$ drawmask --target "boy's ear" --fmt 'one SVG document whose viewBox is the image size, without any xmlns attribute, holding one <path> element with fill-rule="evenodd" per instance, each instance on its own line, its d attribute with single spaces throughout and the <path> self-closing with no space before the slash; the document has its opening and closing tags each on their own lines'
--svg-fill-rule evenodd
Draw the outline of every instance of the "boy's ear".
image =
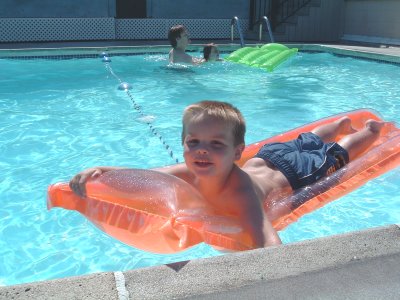
<svg viewBox="0 0 400 300">
<path fill-rule="evenodd" d="M 236 146 L 235 153 L 235 160 L 239 160 L 241 158 L 242 152 L 243 152 L 245 148 L 245 144 L 241 143 L 243 144 L 238 144 L 240 145 Z"/>
</svg>

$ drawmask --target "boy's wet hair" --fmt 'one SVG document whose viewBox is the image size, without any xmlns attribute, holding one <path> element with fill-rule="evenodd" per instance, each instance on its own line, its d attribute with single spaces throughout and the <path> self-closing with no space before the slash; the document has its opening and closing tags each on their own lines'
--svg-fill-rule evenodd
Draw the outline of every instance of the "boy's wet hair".
<svg viewBox="0 0 400 300">
<path fill-rule="evenodd" d="M 177 45 L 177 41 L 175 40 L 180 37 L 183 32 L 187 30 L 186 29 L 183 25 L 176 25 L 172 27 L 171 27 L 168 33 L 168 38 L 171 45 L 174 49 Z"/>
<path fill-rule="evenodd" d="M 213 47 L 217 47 L 213 44 L 208 44 L 204 46 L 203 51 L 203 58 L 207 61 L 208 61 L 211 53 L 211 51 Z"/>
<path fill-rule="evenodd" d="M 201 118 L 205 116 L 211 116 L 229 123 L 232 127 L 234 140 L 234 147 L 245 143 L 244 139 L 245 139 L 246 126 L 245 121 L 240 111 L 235 107 L 229 103 L 209 100 L 205 100 L 200 102 L 192 104 L 186 107 L 183 114 L 182 123 L 182 144 L 186 135 L 186 130 L 185 126 L 190 120 L 197 119 Z"/>
</svg>

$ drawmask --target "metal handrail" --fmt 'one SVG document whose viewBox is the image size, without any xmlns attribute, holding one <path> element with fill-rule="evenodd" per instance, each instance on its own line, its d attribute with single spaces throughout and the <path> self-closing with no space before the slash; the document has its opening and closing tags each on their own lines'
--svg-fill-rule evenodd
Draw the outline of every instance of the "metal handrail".
<svg viewBox="0 0 400 300">
<path fill-rule="evenodd" d="M 241 47 L 244 47 L 245 45 L 242 32 L 241 29 L 239 18 L 236 16 L 234 16 L 231 21 L 231 41 L 233 41 L 234 29 L 234 25 L 236 22 L 238 32 L 240 37 Z"/>
<path fill-rule="evenodd" d="M 266 16 L 263 16 L 260 22 L 259 27 L 259 41 L 261 41 L 262 37 L 263 21 L 264 20 L 267 26 L 268 32 L 270 37 L 271 43 L 274 43 L 273 33 L 272 32 L 269 20 L 268 19 Z"/>
</svg>

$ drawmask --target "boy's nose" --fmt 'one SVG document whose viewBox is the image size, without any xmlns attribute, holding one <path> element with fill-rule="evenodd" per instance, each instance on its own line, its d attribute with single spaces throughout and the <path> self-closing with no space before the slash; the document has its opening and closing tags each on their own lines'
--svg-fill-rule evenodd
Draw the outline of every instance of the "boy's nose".
<svg viewBox="0 0 400 300">
<path fill-rule="evenodd" d="M 209 151 L 204 147 L 199 148 L 197 151 L 199 154 L 205 154 Z"/>
</svg>

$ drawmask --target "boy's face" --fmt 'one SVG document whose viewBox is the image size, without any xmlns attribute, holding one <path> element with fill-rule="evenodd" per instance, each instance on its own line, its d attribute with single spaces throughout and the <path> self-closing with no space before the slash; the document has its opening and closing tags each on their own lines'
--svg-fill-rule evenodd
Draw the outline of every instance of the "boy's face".
<svg viewBox="0 0 400 300">
<path fill-rule="evenodd" d="M 176 40 L 177 42 L 177 46 L 179 47 L 181 47 L 185 48 L 190 42 L 189 35 L 187 31 L 186 30 L 181 33 L 180 38 L 179 36 Z"/>
<path fill-rule="evenodd" d="M 234 146 L 234 141 L 232 125 L 212 117 L 207 116 L 199 120 L 191 121 L 185 126 L 185 136 L 183 141 L 184 147 L 184 157 L 188 169 L 194 173 L 196 177 L 220 177 L 227 176 L 231 170 L 235 161 L 239 159 L 244 148 L 244 145 Z"/>
</svg>

